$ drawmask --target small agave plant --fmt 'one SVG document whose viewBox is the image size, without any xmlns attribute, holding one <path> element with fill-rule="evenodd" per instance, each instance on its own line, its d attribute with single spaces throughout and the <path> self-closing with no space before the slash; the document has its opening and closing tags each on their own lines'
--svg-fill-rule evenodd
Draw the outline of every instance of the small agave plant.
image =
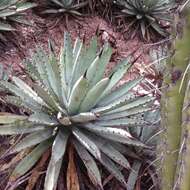
<svg viewBox="0 0 190 190">
<path fill-rule="evenodd" d="M 23 16 L 23 12 L 36 6 L 36 4 L 34 3 L 28 2 L 21 0 L 4 0 L 0 1 L 0 31 L 12 31 L 16 29 L 14 27 L 9 24 L 12 22 L 16 22 L 26 24 L 28 24 L 28 22 Z"/>
<path fill-rule="evenodd" d="M 104 75 L 107 63 L 109 62 L 112 52 L 109 44 L 105 44 L 100 52 L 97 51 L 97 39 L 93 40 L 88 48 L 83 48 L 82 42 L 78 39 L 76 40 L 73 49 L 69 35 L 65 31 L 64 40 L 64 45 L 60 53 L 59 59 L 57 59 L 53 49 L 52 43 L 49 44 L 50 49 L 49 56 L 40 46 L 36 51 L 31 60 L 25 60 L 26 69 L 33 80 L 29 85 L 22 80 L 16 77 L 12 77 L 12 82 L 1 81 L 0 85 L 4 87 L 16 96 L 6 96 L 6 101 L 18 106 L 22 106 L 31 111 L 29 116 L 17 115 L 6 115 L 0 116 L 0 135 L 4 135 L 25 134 L 22 140 L 11 149 L 10 153 L 15 153 L 30 147 L 30 153 L 17 165 L 12 174 L 12 177 L 17 179 L 29 171 L 38 161 L 43 154 L 50 148 L 51 150 L 51 158 L 47 169 L 44 188 L 46 190 L 52 190 L 56 187 L 64 156 L 69 148 L 73 147 L 86 168 L 90 179 L 97 189 L 103 189 L 100 172 L 96 163 L 98 161 L 127 188 L 127 183 L 118 166 L 119 165 L 124 168 L 130 169 L 130 164 L 122 152 L 127 147 L 135 147 L 139 149 L 148 149 L 150 148 L 138 139 L 132 136 L 129 129 L 136 126 L 143 126 L 147 124 L 142 115 L 151 109 L 151 103 L 155 99 L 150 96 L 144 96 L 138 97 L 134 95 L 131 89 L 141 82 L 142 78 L 135 79 L 118 86 L 118 83 L 131 66 L 128 59 L 121 62 L 118 67 L 113 70 L 108 77 Z"/>
<path fill-rule="evenodd" d="M 135 19 L 131 22 L 131 26 L 135 26 L 139 28 L 144 39 L 150 39 L 150 31 L 152 30 L 164 37 L 168 36 L 168 32 L 165 31 L 160 23 L 160 21 L 172 22 L 172 20 L 170 14 L 170 9 L 173 7 L 174 3 L 168 0 L 116 0 L 115 3 L 121 7 L 123 8 L 121 13 L 123 13 L 128 17 L 134 18 Z"/>
<path fill-rule="evenodd" d="M 74 16 L 80 16 L 82 15 L 78 10 L 84 7 L 88 4 L 88 0 L 86 1 L 84 1 L 80 2 L 82 1 L 70 0 L 47 0 L 47 4 L 48 4 L 50 8 L 46 8 L 48 9 L 42 12 L 44 14 L 62 14 L 66 13 Z"/>
<path fill-rule="evenodd" d="M 134 157 L 133 162 L 131 168 L 132 168 L 130 172 L 129 171 L 129 175 L 127 183 L 127 190 L 134 190 L 136 185 L 136 183 L 139 179 L 141 181 L 138 176 L 143 176 L 145 172 L 150 175 L 150 179 L 151 177 L 153 182 L 152 186 L 150 189 L 154 187 L 156 189 L 158 189 L 157 178 L 155 167 L 156 157 L 156 148 L 159 137 L 160 132 L 161 134 L 160 127 L 160 111 L 157 109 L 144 113 L 144 117 L 145 121 L 149 122 L 149 127 L 131 127 L 130 130 L 131 134 L 135 137 L 141 140 L 141 142 L 145 143 L 147 145 L 152 147 L 152 149 L 140 149 L 136 148 L 136 155 L 137 155 L 142 159 L 135 159 Z M 147 190 L 148 188 L 149 190 L 148 186 L 147 184 Z"/>
</svg>

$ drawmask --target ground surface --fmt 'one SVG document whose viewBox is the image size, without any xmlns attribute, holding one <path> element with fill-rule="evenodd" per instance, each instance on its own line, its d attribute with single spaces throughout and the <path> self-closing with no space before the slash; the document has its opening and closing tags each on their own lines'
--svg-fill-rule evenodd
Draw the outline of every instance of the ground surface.
<svg viewBox="0 0 190 190">
<path fill-rule="evenodd" d="M 128 55 L 136 50 L 135 56 L 142 55 L 137 62 L 143 63 L 147 63 L 150 59 L 145 55 L 152 46 L 148 46 L 145 42 L 140 41 L 137 37 L 131 40 L 126 41 L 122 33 L 121 32 L 117 32 L 114 26 L 108 23 L 103 19 L 97 16 L 92 17 L 82 18 L 79 20 L 75 20 L 71 19 L 66 29 L 66 25 L 64 19 L 54 18 L 46 17 L 48 18 L 43 18 L 30 12 L 29 12 L 27 16 L 33 23 L 33 27 L 17 26 L 17 31 L 13 34 L 7 34 L 9 37 L 9 41 L 6 42 L 5 46 L 0 46 L 0 63 L 6 65 L 12 65 L 14 70 L 19 70 L 18 66 L 26 56 L 29 56 L 31 51 L 35 49 L 36 45 L 40 44 L 43 46 L 47 47 L 47 42 L 49 38 L 54 40 L 56 47 L 57 45 L 58 50 L 63 41 L 63 35 L 65 30 L 69 31 L 73 40 L 77 37 L 84 38 L 86 44 L 98 33 L 100 45 L 101 44 L 108 40 L 111 44 L 113 48 L 112 64 L 110 66 L 114 63 L 119 59 L 126 58 Z M 141 55 L 143 51 L 145 54 Z"/>
</svg>

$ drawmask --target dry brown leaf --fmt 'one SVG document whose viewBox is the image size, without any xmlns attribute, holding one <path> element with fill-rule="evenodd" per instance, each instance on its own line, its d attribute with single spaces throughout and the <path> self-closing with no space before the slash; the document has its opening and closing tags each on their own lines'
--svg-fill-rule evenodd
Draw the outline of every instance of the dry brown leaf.
<svg viewBox="0 0 190 190">
<path fill-rule="evenodd" d="M 70 147 L 69 152 L 69 162 L 67 172 L 67 190 L 80 190 L 79 183 L 79 181 L 76 168 L 74 161 L 74 152 L 73 147 Z"/>
<path fill-rule="evenodd" d="M 41 174 L 41 171 L 43 167 L 46 163 L 46 162 L 48 159 L 50 155 L 50 150 L 49 150 L 44 154 L 43 155 L 41 159 L 36 166 L 32 171 L 32 173 L 28 181 L 28 186 L 27 184 L 26 190 L 32 190 L 36 184 L 36 183 L 39 178 Z"/>
</svg>

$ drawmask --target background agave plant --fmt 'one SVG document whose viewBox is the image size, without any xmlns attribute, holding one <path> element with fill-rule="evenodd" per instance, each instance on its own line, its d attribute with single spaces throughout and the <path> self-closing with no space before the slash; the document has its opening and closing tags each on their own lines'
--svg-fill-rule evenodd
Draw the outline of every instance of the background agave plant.
<svg viewBox="0 0 190 190">
<path fill-rule="evenodd" d="M 30 61 L 26 59 L 25 63 L 28 74 L 32 77 L 33 81 L 30 86 L 17 77 L 13 77 L 11 82 L 1 81 L 1 85 L 17 96 L 7 96 L 6 101 L 18 106 L 22 106 L 31 111 L 30 116 L 16 115 L 4 115 L 0 116 L 0 135 L 26 134 L 26 136 L 11 149 L 10 153 L 14 153 L 30 147 L 30 153 L 17 165 L 12 174 L 11 179 L 16 179 L 20 177 L 30 170 L 37 162 L 47 149 L 51 148 L 51 158 L 47 169 L 45 182 L 44 186 L 46 190 L 53 190 L 56 186 L 63 159 L 67 151 L 71 152 L 72 146 L 81 159 L 93 184 L 99 189 L 103 189 L 100 172 L 95 160 L 97 160 L 114 176 L 127 188 L 127 184 L 118 166 L 119 165 L 123 168 L 130 169 L 130 164 L 128 160 L 120 150 L 125 150 L 126 147 L 135 147 L 139 149 L 147 149 L 151 148 L 137 138 L 132 136 L 130 129 L 134 127 L 142 127 L 149 124 L 143 119 L 143 114 L 152 109 L 151 103 L 155 99 L 150 96 L 135 97 L 131 89 L 141 82 L 143 78 L 138 78 L 116 87 L 118 83 L 131 66 L 128 59 L 121 62 L 118 67 L 113 70 L 108 77 L 104 76 L 106 66 L 110 59 L 112 51 L 107 43 L 98 54 L 97 47 L 97 39 L 93 40 L 88 48 L 82 48 L 83 44 L 79 39 L 76 40 L 73 49 L 69 35 L 65 32 L 64 39 L 64 45 L 60 53 L 59 59 L 57 59 L 51 43 L 49 43 L 50 51 L 48 56 L 40 46 Z"/>
<path fill-rule="evenodd" d="M 170 9 L 172 8 L 174 3 L 172 1 L 166 0 L 116 0 L 115 3 L 121 7 L 123 8 L 122 11 L 128 18 L 130 17 L 135 19 L 131 22 L 130 27 L 134 26 L 138 28 L 135 30 L 141 30 L 141 33 L 144 39 L 150 39 L 150 31 L 152 30 L 158 33 L 162 36 L 165 37 L 168 35 L 167 31 L 163 28 L 160 22 L 161 21 L 171 22 L 172 20 L 169 13 Z"/>
<path fill-rule="evenodd" d="M 46 8 L 48 9 L 42 12 L 44 14 L 66 14 L 66 17 L 68 13 L 69 14 L 75 16 L 82 16 L 82 15 L 78 10 L 84 7 L 88 4 L 88 0 L 84 1 L 68 0 L 47 0 L 47 5 L 48 3 L 49 8 Z"/>
<path fill-rule="evenodd" d="M 127 190 L 133 190 L 137 188 L 137 181 L 141 181 L 142 175 L 143 177 L 145 173 L 149 173 L 150 177 L 147 181 L 151 181 L 150 180 L 151 177 L 153 183 L 150 189 L 154 187 L 156 190 L 158 186 L 157 181 L 157 177 L 154 165 L 156 158 L 156 153 L 155 149 L 156 149 L 157 142 L 160 132 L 160 111 L 158 110 L 153 110 L 155 111 L 151 111 L 144 114 L 144 118 L 148 123 L 149 121 L 149 127 L 134 127 L 130 128 L 130 131 L 133 136 L 139 139 L 145 144 L 153 148 L 151 149 L 140 149 L 136 146 L 134 153 L 139 157 L 134 157 L 132 166 L 132 170 L 130 171 L 127 184 L 128 186 Z M 145 189 L 148 189 L 148 182 L 145 185 Z"/>
<path fill-rule="evenodd" d="M 23 16 L 23 12 L 27 10 L 36 6 L 36 4 L 35 3 L 27 2 L 23 0 L 4 0 L 0 2 L 0 31 L 13 31 L 16 29 L 9 23 L 14 22 L 16 22 L 24 24 L 28 24 L 29 23 Z"/>
</svg>

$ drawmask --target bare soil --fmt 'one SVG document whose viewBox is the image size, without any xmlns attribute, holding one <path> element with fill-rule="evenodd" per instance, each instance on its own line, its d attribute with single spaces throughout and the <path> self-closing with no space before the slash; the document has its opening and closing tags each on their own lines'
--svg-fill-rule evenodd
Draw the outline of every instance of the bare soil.
<svg viewBox="0 0 190 190">
<path fill-rule="evenodd" d="M 29 20 L 33 23 L 33 27 L 27 26 L 17 26 L 17 31 L 12 34 L 8 33 L 6 34 L 9 38 L 9 39 L 4 46 L 0 46 L 0 63 L 6 66 L 12 66 L 14 71 L 20 71 L 20 66 L 19 66 L 24 58 L 30 56 L 30 52 L 35 50 L 36 46 L 39 44 L 46 48 L 48 39 L 52 39 L 55 43 L 58 51 L 63 41 L 63 35 L 65 30 L 69 31 L 73 40 L 79 37 L 84 40 L 86 44 L 97 34 L 101 46 L 105 41 L 109 41 L 113 49 L 113 55 L 111 61 L 110 67 L 112 67 L 121 59 L 126 58 L 130 54 L 135 51 L 136 51 L 132 56 L 137 57 L 141 55 L 137 62 L 143 64 L 147 64 L 149 61 L 149 57 L 147 54 L 149 50 L 150 46 L 146 44 L 137 37 L 133 39 L 126 41 L 122 33 L 117 31 L 115 27 L 107 22 L 103 19 L 97 16 L 91 17 L 80 18 L 80 20 L 74 19 L 70 19 L 67 28 L 64 19 L 47 17 L 47 18 L 41 17 L 31 12 L 29 12 L 27 16 Z"/>
</svg>

